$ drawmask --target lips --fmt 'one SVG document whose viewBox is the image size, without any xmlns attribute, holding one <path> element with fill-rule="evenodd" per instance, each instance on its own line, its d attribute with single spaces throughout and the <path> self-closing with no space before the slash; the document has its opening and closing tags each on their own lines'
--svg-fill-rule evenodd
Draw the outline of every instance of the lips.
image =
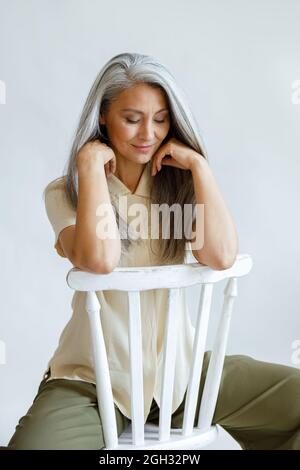
<svg viewBox="0 0 300 470">
<path fill-rule="evenodd" d="M 146 149 L 152 147 L 152 145 L 142 146 L 132 145 L 136 148 L 141 149 Z"/>
<path fill-rule="evenodd" d="M 133 145 L 134 149 L 135 147 L 136 152 L 142 153 L 146 153 L 150 151 L 152 147 L 152 145 L 146 146 L 137 146 Z"/>
</svg>

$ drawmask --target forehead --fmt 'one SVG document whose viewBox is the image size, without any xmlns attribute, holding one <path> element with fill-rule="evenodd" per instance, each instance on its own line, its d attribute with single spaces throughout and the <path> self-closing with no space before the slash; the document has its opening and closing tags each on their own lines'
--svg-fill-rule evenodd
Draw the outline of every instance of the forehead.
<svg viewBox="0 0 300 470">
<path fill-rule="evenodd" d="M 150 108 L 154 108 L 158 110 L 162 108 L 168 108 L 168 102 L 164 91 L 160 88 L 156 87 L 152 87 L 146 84 L 139 84 L 130 88 L 119 93 L 117 97 L 112 104 L 115 109 L 134 108 L 141 110 Z"/>
</svg>

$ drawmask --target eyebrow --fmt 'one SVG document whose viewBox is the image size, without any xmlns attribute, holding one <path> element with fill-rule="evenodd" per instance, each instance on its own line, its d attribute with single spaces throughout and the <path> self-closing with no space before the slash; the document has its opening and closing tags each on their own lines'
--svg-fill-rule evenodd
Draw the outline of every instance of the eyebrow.
<svg viewBox="0 0 300 470">
<path fill-rule="evenodd" d="M 126 108 L 121 110 L 122 111 L 130 111 L 135 112 L 141 114 L 145 114 L 141 111 L 133 108 Z M 163 111 L 169 111 L 168 108 L 163 108 L 161 109 L 155 113 L 155 114 L 159 113 Z"/>
</svg>

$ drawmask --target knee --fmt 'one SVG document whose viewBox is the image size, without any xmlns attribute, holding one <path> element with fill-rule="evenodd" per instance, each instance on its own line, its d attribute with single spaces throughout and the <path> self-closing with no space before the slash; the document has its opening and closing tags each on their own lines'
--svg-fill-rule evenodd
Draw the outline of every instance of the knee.
<svg viewBox="0 0 300 470">
<path fill-rule="evenodd" d="M 27 415 L 22 417 L 16 427 L 15 431 L 10 440 L 7 446 L 8 449 L 15 450 L 22 450 L 55 449 L 55 442 L 53 442 L 53 436 L 48 432 L 47 427 L 42 421 L 40 422 Z"/>
</svg>

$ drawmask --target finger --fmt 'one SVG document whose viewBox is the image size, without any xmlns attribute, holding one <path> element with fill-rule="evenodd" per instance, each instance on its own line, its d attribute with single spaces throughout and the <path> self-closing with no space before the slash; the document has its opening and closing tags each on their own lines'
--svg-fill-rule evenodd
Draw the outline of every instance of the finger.
<svg viewBox="0 0 300 470">
<path fill-rule="evenodd" d="M 157 162 L 157 169 L 158 173 L 160 171 L 163 164 L 168 165 L 174 166 L 171 164 L 174 162 L 176 163 L 174 159 L 169 155 L 163 155 L 161 159 L 160 157 Z"/>
<path fill-rule="evenodd" d="M 151 174 L 154 175 L 155 173 L 155 158 L 156 154 L 152 157 L 151 168 Z"/>
<path fill-rule="evenodd" d="M 176 165 L 176 163 L 174 159 L 170 156 L 166 156 L 161 160 L 159 168 L 159 172 L 161 170 L 161 166 L 164 165 L 172 165 L 174 161 L 175 165 Z"/>
<path fill-rule="evenodd" d="M 115 172 L 116 170 L 116 159 L 114 158 L 110 161 L 112 162 L 111 165 L 112 171 Z"/>
<path fill-rule="evenodd" d="M 159 165 L 159 160 L 165 155 L 164 150 L 164 148 L 162 148 L 154 155 L 153 159 L 152 170 L 152 174 L 153 176 L 157 173 Z"/>
<path fill-rule="evenodd" d="M 161 170 L 162 160 L 165 158 L 172 158 L 170 145 L 170 141 L 168 141 L 162 148 L 158 155 L 156 162 L 157 170 L 159 171 Z"/>
<path fill-rule="evenodd" d="M 156 163 L 157 171 L 160 171 L 161 169 L 161 162 L 165 157 L 167 153 L 167 152 L 164 148 L 164 151 L 160 153 L 157 159 Z"/>
</svg>

